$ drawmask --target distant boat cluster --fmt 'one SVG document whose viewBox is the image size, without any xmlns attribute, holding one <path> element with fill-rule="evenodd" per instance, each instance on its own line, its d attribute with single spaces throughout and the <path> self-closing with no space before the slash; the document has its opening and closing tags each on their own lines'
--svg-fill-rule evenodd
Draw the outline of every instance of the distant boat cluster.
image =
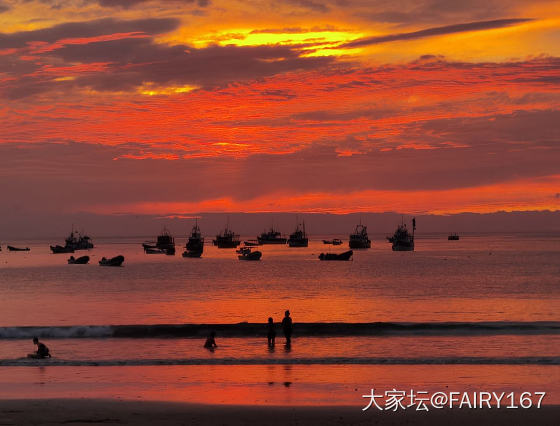
<svg viewBox="0 0 560 426">
<path fill-rule="evenodd" d="M 245 240 L 241 248 L 237 249 L 241 244 L 240 235 L 235 233 L 229 226 L 229 222 L 222 231 L 216 235 L 212 241 L 213 245 L 221 249 L 236 248 L 239 260 L 260 260 L 263 253 L 254 248 L 263 245 L 287 245 L 291 247 L 308 247 L 309 241 L 304 222 L 297 224 L 295 230 L 287 238 L 273 226 L 268 230 L 263 232 L 253 240 Z M 371 241 L 368 236 L 367 227 L 359 223 L 349 237 L 349 250 L 341 253 L 320 253 L 319 260 L 350 260 L 353 255 L 353 249 L 366 249 L 371 248 Z M 410 235 L 404 222 L 399 226 L 392 237 L 387 237 L 388 241 L 392 243 L 392 250 L 397 251 L 414 251 L 414 232 L 416 228 L 416 222 L 413 218 L 413 231 Z M 156 243 L 142 243 L 146 254 L 166 254 L 171 255 L 175 254 L 174 239 L 164 227 L 162 234 L 158 236 Z M 182 257 L 201 257 L 204 249 L 204 240 L 197 222 L 192 229 Z M 344 244 L 342 240 L 338 239 L 323 240 L 323 244 L 336 246 Z"/>
<path fill-rule="evenodd" d="M 309 241 L 304 222 L 297 224 L 295 230 L 286 238 L 276 229 L 272 226 L 269 230 L 262 233 L 254 240 L 244 241 L 242 247 L 236 250 L 239 260 L 261 260 L 262 252 L 255 249 L 257 246 L 270 244 L 279 245 L 287 245 L 291 247 L 308 247 Z M 348 245 L 350 250 L 339 253 L 321 253 L 318 258 L 325 261 L 332 260 L 350 260 L 353 255 L 353 249 L 367 249 L 372 247 L 367 231 L 367 226 L 360 223 L 349 236 Z M 70 234 L 65 240 L 64 245 L 51 245 L 50 248 L 53 254 L 66 253 L 73 253 L 78 250 L 87 250 L 95 247 L 88 235 L 77 232 L 73 228 Z M 404 221 L 399 225 L 392 236 L 385 237 L 391 243 L 393 251 L 414 251 L 414 236 L 416 228 L 416 219 L 412 218 L 412 232 L 409 231 Z M 141 244 L 146 254 L 158 254 L 175 255 L 175 239 L 165 227 L 155 241 L 147 241 Z M 198 222 L 194 223 L 182 256 L 186 258 L 200 258 L 204 250 L 204 240 Z M 240 236 L 230 229 L 228 224 L 212 241 L 213 245 L 219 248 L 236 248 L 241 245 Z M 124 257 L 120 255 L 112 258 L 103 258 L 98 262 L 102 266 L 121 266 L 124 261 Z M 67 264 L 87 264 L 90 260 L 89 256 L 82 256 L 78 257 L 70 256 Z M 343 244 L 343 240 L 337 239 L 322 240 L 325 245 L 339 246 Z M 15 247 L 8 244 L 7 251 L 30 251 L 29 247 Z M 448 240 L 459 240 L 459 234 L 453 233 L 448 236 Z"/>
</svg>

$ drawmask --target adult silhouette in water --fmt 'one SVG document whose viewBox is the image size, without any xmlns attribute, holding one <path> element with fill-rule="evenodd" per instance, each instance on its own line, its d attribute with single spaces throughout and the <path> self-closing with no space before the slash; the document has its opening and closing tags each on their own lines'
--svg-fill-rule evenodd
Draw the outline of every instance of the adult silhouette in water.
<svg viewBox="0 0 560 426">
<path fill-rule="evenodd" d="M 292 326 L 292 320 L 290 316 L 290 312 L 291 311 L 287 310 L 285 312 L 285 316 L 282 321 L 282 326 L 283 330 L 286 340 L 286 347 L 290 347 L 291 345 Z"/>
<path fill-rule="evenodd" d="M 38 346 L 37 347 L 37 351 L 34 353 L 28 354 L 28 358 L 40 359 L 49 358 L 51 357 L 48 347 L 46 345 L 39 341 L 37 337 L 33 337 L 33 343 Z"/>
<path fill-rule="evenodd" d="M 273 348 L 275 345 L 275 338 L 276 336 L 275 325 L 272 317 L 268 317 L 268 327 L 267 336 L 268 344 L 269 348 Z"/>
<path fill-rule="evenodd" d="M 208 336 L 204 345 L 204 348 L 208 349 L 212 351 L 216 348 L 217 348 L 217 343 L 216 345 L 215 339 L 216 333 L 213 331 L 212 331 L 209 336 Z"/>
</svg>

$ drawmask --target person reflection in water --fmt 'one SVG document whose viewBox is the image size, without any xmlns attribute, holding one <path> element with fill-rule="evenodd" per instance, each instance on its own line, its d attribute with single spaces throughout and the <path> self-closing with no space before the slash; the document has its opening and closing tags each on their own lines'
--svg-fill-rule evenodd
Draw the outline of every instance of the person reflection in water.
<svg viewBox="0 0 560 426">
<path fill-rule="evenodd" d="M 276 336 L 275 325 L 272 317 L 268 317 L 268 330 L 267 334 L 268 346 L 269 348 L 273 348 L 275 345 L 275 338 Z"/>
<path fill-rule="evenodd" d="M 211 351 L 213 351 L 216 347 L 217 349 L 217 343 L 216 345 L 215 339 L 216 333 L 213 331 L 212 331 L 209 336 L 208 336 L 204 345 L 204 348 L 208 349 Z"/>
<path fill-rule="evenodd" d="M 282 321 L 282 326 L 283 330 L 286 340 L 286 346 L 287 348 L 291 347 L 292 324 L 292 320 L 290 316 L 290 312 L 291 311 L 287 310 L 285 312 L 285 316 Z"/>
<path fill-rule="evenodd" d="M 51 358 L 51 356 L 48 347 L 44 344 L 39 341 L 37 337 L 33 337 L 33 343 L 38 346 L 37 347 L 37 351 L 34 353 L 28 354 L 28 358 L 41 359 L 47 358 Z"/>
</svg>

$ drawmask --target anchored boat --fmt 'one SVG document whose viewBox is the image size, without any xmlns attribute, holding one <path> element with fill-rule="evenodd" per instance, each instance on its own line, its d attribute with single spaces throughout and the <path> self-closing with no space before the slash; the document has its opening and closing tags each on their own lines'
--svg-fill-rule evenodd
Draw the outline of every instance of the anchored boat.
<svg viewBox="0 0 560 426">
<path fill-rule="evenodd" d="M 76 250 L 86 250 L 94 248 L 94 245 L 88 235 L 83 235 L 79 233 L 72 228 L 71 233 L 65 240 L 65 245 L 63 246 L 58 245 L 50 246 L 51 251 L 56 254 L 57 253 L 72 253 Z"/>
<path fill-rule="evenodd" d="M 341 245 L 343 244 L 342 240 L 338 239 L 333 239 L 331 240 L 323 240 L 323 244 Z"/>
<path fill-rule="evenodd" d="M 220 234 L 216 235 L 216 237 L 213 241 L 213 244 L 219 248 L 235 248 L 240 245 L 240 241 L 239 236 L 229 229 L 229 225 L 226 225 L 225 230 Z"/>
<path fill-rule="evenodd" d="M 157 238 L 157 240 L 155 244 L 148 242 L 142 243 L 142 245 L 146 254 L 160 254 L 175 255 L 175 247 L 174 238 L 168 230 L 164 227 L 161 234 Z"/>
<path fill-rule="evenodd" d="M 241 254 L 238 257 L 239 260 L 256 261 L 260 260 L 263 254 L 259 251 L 254 251 L 249 247 L 243 247 L 236 251 Z"/>
<path fill-rule="evenodd" d="M 416 222 L 414 217 L 412 220 L 412 228 L 413 226 L 412 234 L 408 231 L 407 227 L 404 221 L 400 224 L 392 237 L 387 237 L 387 240 L 392 243 L 392 251 L 414 251 L 414 232 L 416 228 Z"/>
<path fill-rule="evenodd" d="M 348 261 L 352 256 L 354 251 L 350 250 L 345 252 L 337 254 L 333 253 L 322 253 L 319 255 L 319 259 L 323 261 Z"/>
<path fill-rule="evenodd" d="M 196 221 L 191 231 L 191 235 L 190 235 L 185 247 L 186 249 L 181 256 L 185 257 L 201 257 L 203 252 L 204 244 L 204 238 L 202 237 L 200 229 Z"/>
<path fill-rule="evenodd" d="M 76 258 L 74 256 L 70 256 L 70 257 L 68 260 L 68 264 L 86 264 L 88 263 L 90 259 L 89 256 L 83 256 Z"/>
<path fill-rule="evenodd" d="M 349 247 L 353 249 L 362 249 L 371 247 L 371 242 L 369 239 L 367 232 L 367 227 L 361 224 L 356 226 L 354 233 L 349 236 Z"/>
<path fill-rule="evenodd" d="M 257 241 L 261 244 L 286 244 L 287 240 L 287 239 L 281 236 L 281 233 L 276 230 L 272 227 L 271 227 L 269 231 L 261 233 L 261 235 L 257 237 Z"/>
<path fill-rule="evenodd" d="M 99 265 L 102 266 L 121 266 L 124 261 L 124 256 L 120 255 L 119 254 L 118 256 L 108 259 L 104 257 L 99 261 Z"/>
<path fill-rule="evenodd" d="M 9 251 L 13 252 L 20 251 L 30 251 L 30 249 L 28 247 L 24 248 L 19 248 L 12 246 L 8 245 L 7 247 Z"/>
<path fill-rule="evenodd" d="M 288 242 L 289 247 L 308 247 L 308 239 L 305 228 L 305 222 L 302 222 L 301 228 L 299 224 L 298 224 L 295 231 L 291 234 L 287 242 Z"/>
</svg>

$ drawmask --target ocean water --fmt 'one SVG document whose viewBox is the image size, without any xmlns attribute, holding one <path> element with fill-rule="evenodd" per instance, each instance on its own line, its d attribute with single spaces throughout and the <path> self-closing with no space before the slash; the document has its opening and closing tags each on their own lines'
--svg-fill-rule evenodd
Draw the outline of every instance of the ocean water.
<svg viewBox="0 0 560 426">
<path fill-rule="evenodd" d="M 215 403 L 303 404 L 362 404 L 360 396 L 372 387 L 390 389 L 398 387 L 434 392 L 451 388 L 462 391 L 547 391 L 546 404 L 560 402 L 560 235 L 465 235 L 458 241 L 448 241 L 445 235 L 417 236 L 415 252 L 393 252 L 380 235 L 375 236 L 370 250 L 355 250 L 352 262 L 321 262 L 316 257 L 322 252 L 343 252 L 348 246 L 325 246 L 318 237 L 306 248 L 265 245 L 261 262 L 240 262 L 234 249 L 219 249 L 207 244 L 201 260 L 180 257 L 185 241 L 177 237 L 177 256 L 145 255 L 140 244 L 144 239 L 94 239 L 97 248 L 74 254 L 91 256 L 90 265 L 67 265 L 68 254 L 50 254 L 48 241 L 8 242 L 13 245 L 31 247 L 29 252 L 0 252 L 0 398 L 78 396 L 155 399 Z M 279 323 L 286 308 L 290 310 L 295 324 L 292 348 L 285 348 L 280 328 L 274 350 L 266 348 L 266 320 L 270 315 Z M 25 354 L 34 350 L 30 337 L 38 335 L 50 348 L 54 358 L 42 361 L 26 360 Z M 119 254 L 126 258 L 122 268 L 99 267 L 98 259 Z M 201 347 L 208 331 L 216 330 L 218 347 L 213 353 Z"/>
</svg>

